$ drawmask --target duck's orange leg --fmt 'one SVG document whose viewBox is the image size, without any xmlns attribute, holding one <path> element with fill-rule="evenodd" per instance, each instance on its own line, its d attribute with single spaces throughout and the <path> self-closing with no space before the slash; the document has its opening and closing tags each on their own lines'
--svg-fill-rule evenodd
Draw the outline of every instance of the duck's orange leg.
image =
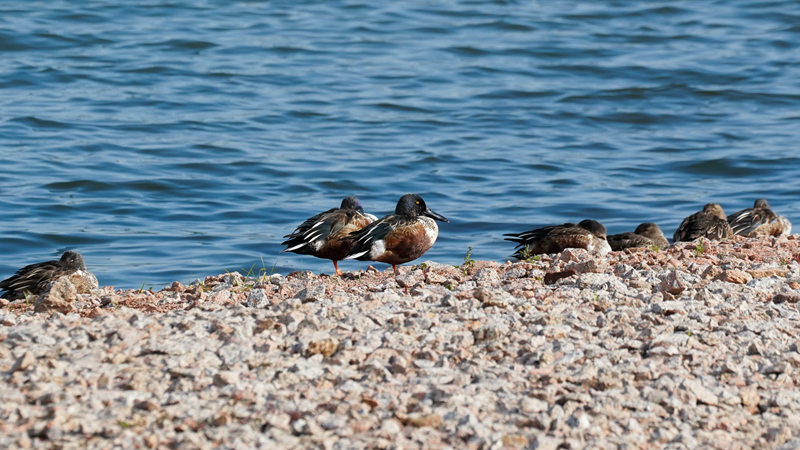
<svg viewBox="0 0 800 450">
<path fill-rule="evenodd" d="M 338 267 L 338 261 L 334 260 L 333 259 L 334 268 L 335 266 L 335 271 L 337 276 L 342 276 L 342 273 Z"/>
</svg>

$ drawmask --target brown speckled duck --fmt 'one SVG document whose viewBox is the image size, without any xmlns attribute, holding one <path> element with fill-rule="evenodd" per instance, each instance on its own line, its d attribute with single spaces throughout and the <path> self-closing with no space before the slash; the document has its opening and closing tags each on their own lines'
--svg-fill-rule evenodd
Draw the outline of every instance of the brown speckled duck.
<svg viewBox="0 0 800 450">
<path fill-rule="evenodd" d="M 86 269 L 82 255 L 74 251 L 65 251 L 59 259 L 27 265 L 19 270 L 12 276 L 0 282 L 0 290 L 5 291 L 1 297 L 10 300 L 24 298 L 26 294 L 37 295 L 44 291 L 48 284 L 62 276 L 69 275 L 79 271 L 85 271 Z"/>
<path fill-rule="evenodd" d="M 754 203 L 753 208 L 744 209 L 727 216 L 727 220 L 734 234 L 744 236 L 778 236 L 790 234 L 792 226 L 790 221 L 785 217 L 779 215 L 772 211 L 769 202 L 765 199 L 757 199 Z"/>
<path fill-rule="evenodd" d="M 627 232 L 606 236 L 612 251 L 619 251 L 628 248 L 644 247 L 646 248 L 657 247 L 660 249 L 666 248 L 669 244 L 661 229 L 657 224 L 650 222 L 640 224 L 633 232 Z"/>
<path fill-rule="evenodd" d="M 577 224 L 571 223 L 565 223 L 560 225 L 548 226 L 520 233 L 505 234 L 507 240 L 517 243 L 517 249 L 513 256 L 519 259 L 525 259 L 528 255 L 556 253 L 560 252 L 567 248 L 582 248 L 592 253 L 604 255 L 612 251 L 606 239 L 606 228 L 597 221 L 586 219 Z"/>
<path fill-rule="evenodd" d="M 698 238 L 703 237 L 713 240 L 722 240 L 734 235 L 728 222 L 722 206 L 716 203 L 708 203 L 703 208 L 703 210 L 686 217 L 675 232 L 673 238 L 674 242 L 685 241 L 691 241 Z"/>
</svg>

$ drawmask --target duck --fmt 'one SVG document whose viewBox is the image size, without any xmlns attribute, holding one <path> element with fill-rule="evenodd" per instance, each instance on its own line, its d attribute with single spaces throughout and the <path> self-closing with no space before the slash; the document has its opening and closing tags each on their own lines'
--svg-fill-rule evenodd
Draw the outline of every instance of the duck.
<svg viewBox="0 0 800 450">
<path fill-rule="evenodd" d="M 54 281 L 60 277 L 70 275 L 77 272 L 86 270 L 84 260 L 81 254 L 75 251 L 65 251 L 58 260 L 47 261 L 28 265 L 16 271 L 14 275 L 0 282 L 0 291 L 5 291 L 0 297 L 10 300 L 24 298 L 27 294 L 38 295 L 45 290 L 49 283 Z"/>
<path fill-rule="evenodd" d="M 447 218 L 429 208 L 421 196 L 417 194 L 405 194 L 398 200 L 394 213 L 383 217 L 360 230 L 352 232 L 347 239 L 352 241 L 352 247 L 345 259 L 355 259 L 365 261 L 374 261 L 386 263 L 391 265 L 396 277 L 398 274 L 397 265 L 417 259 L 429 250 L 434 244 L 438 236 L 438 226 L 435 221 L 450 223 Z"/>
<path fill-rule="evenodd" d="M 707 238 L 711 240 L 720 240 L 725 239 L 733 235 L 732 229 L 728 223 L 727 218 L 721 205 L 717 203 L 709 203 L 704 206 L 702 210 L 687 217 L 683 220 L 673 235 L 673 242 L 686 241 L 691 241 L 701 237 Z"/>
<path fill-rule="evenodd" d="M 513 256 L 521 260 L 527 259 L 528 255 L 558 253 L 567 248 L 581 248 L 601 256 L 609 253 L 611 249 L 606 237 L 606 228 L 599 222 L 595 220 L 585 219 L 576 224 L 570 222 L 559 225 L 548 226 L 520 233 L 503 234 L 510 237 L 504 239 L 517 243 L 517 249 Z"/>
<path fill-rule="evenodd" d="M 355 196 L 349 196 L 343 199 L 339 208 L 332 208 L 308 218 L 291 233 L 284 236 L 286 240 L 281 244 L 288 247 L 281 251 L 309 255 L 324 259 L 330 259 L 333 263 L 336 275 L 341 277 L 342 273 L 338 266 L 338 262 L 344 259 L 350 251 L 353 244 L 352 240 L 346 239 L 350 233 L 361 229 L 376 221 L 377 217 L 371 214 L 365 213 L 359 199 Z"/>
<path fill-rule="evenodd" d="M 607 240 L 613 252 L 618 251 L 628 248 L 644 247 L 648 248 L 655 247 L 662 249 L 670 245 L 659 226 L 652 222 L 640 223 L 633 232 L 626 232 L 607 236 Z"/>
<path fill-rule="evenodd" d="M 741 210 L 727 216 L 727 221 L 735 235 L 739 235 L 748 237 L 753 236 L 779 236 L 791 234 L 792 224 L 786 217 L 777 214 L 772 210 L 768 200 L 761 198 L 754 201 L 754 207 Z"/>
</svg>

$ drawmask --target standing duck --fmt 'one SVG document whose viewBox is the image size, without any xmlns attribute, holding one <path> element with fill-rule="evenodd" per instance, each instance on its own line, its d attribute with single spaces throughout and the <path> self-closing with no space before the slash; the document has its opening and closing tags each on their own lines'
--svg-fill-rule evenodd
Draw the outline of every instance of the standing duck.
<svg viewBox="0 0 800 450">
<path fill-rule="evenodd" d="M 79 271 L 85 271 L 86 269 L 82 255 L 74 251 L 65 251 L 59 259 L 27 265 L 19 270 L 12 276 L 0 282 L 0 290 L 5 291 L 1 297 L 9 300 L 23 298 L 28 294 L 37 295 L 44 291 L 48 284 L 62 276 L 69 275 Z"/>
<path fill-rule="evenodd" d="M 577 224 L 571 223 L 565 223 L 560 225 L 548 226 L 520 233 L 504 234 L 511 237 L 504 239 L 517 243 L 517 249 L 513 256 L 519 259 L 526 259 L 528 255 L 556 253 L 560 252 L 567 248 L 582 248 L 602 256 L 612 251 L 606 239 L 606 228 L 597 221 L 586 219 Z"/>
<path fill-rule="evenodd" d="M 627 232 L 606 236 L 612 251 L 619 251 L 628 248 L 644 247 L 648 248 L 656 246 L 660 249 L 666 248 L 669 244 L 661 229 L 657 224 L 650 222 L 640 224 L 633 232 Z"/>
<path fill-rule="evenodd" d="M 363 208 L 358 198 L 354 196 L 343 198 L 340 208 L 333 208 L 318 214 L 306 220 L 290 234 L 283 237 L 288 239 L 281 244 L 288 247 L 282 251 L 310 255 L 320 258 L 332 260 L 337 275 L 341 276 L 341 272 L 338 266 L 338 262 L 346 257 L 352 246 L 353 242 L 345 238 L 352 232 L 363 228 L 376 220 L 375 216 L 364 212 Z"/>
<path fill-rule="evenodd" d="M 709 203 L 704 206 L 702 210 L 689 216 L 684 219 L 675 232 L 673 238 L 673 242 L 686 241 L 691 241 L 698 238 L 703 237 L 713 240 L 719 240 L 729 238 L 733 233 L 727 219 L 722 206 L 716 203 Z"/>
<path fill-rule="evenodd" d="M 757 199 L 754 203 L 753 208 L 744 209 L 727 216 L 727 221 L 731 227 L 734 234 L 744 236 L 778 236 L 791 234 L 792 225 L 788 219 L 773 212 L 767 199 Z"/>
<path fill-rule="evenodd" d="M 351 233 L 348 239 L 352 240 L 353 245 L 346 259 L 356 259 L 364 261 L 376 261 L 391 264 L 396 277 L 398 273 L 396 265 L 417 259 L 433 246 L 438 236 L 438 227 L 435 221 L 449 222 L 448 219 L 428 208 L 422 197 L 416 194 L 406 194 L 401 197 L 396 206 L 394 214 L 387 215 L 360 230 Z"/>
</svg>

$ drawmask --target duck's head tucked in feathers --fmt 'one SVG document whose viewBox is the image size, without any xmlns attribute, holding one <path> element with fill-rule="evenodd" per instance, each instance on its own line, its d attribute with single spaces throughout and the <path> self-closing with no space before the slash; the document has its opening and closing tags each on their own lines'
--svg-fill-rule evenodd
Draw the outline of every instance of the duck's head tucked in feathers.
<svg viewBox="0 0 800 450">
<path fill-rule="evenodd" d="M 548 226 L 520 233 L 507 234 L 505 239 L 517 243 L 517 249 L 513 256 L 519 259 L 527 259 L 530 255 L 558 253 L 567 248 L 583 248 L 589 252 L 603 256 L 612 250 L 606 239 L 606 228 L 596 220 L 585 219 L 576 224 L 570 222 L 559 225 Z"/>
<path fill-rule="evenodd" d="M 771 206 L 767 199 L 761 198 L 756 200 L 755 200 L 753 209 L 754 208 L 758 208 L 769 209 L 771 208 Z"/>
<path fill-rule="evenodd" d="M 60 259 L 60 263 L 64 269 L 77 271 L 78 270 L 86 270 L 84 260 L 81 254 L 77 252 L 73 251 L 67 251 L 62 254 Z"/>
<path fill-rule="evenodd" d="M 342 200 L 340 208 L 343 209 L 348 209 L 357 211 L 363 213 L 364 210 L 360 201 L 356 196 L 348 196 Z"/>
<path fill-rule="evenodd" d="M 578 225 L 580 227 L 591 232 L 591 233 L 599 238 L 605 239 L 607 231 L 605 227 L 599 222 L 595 220 L 586 219 L 579 222 Z"/>
<path fill-rule="evenodd" d="M 704 206 L 702 210 L 687 217 L 683 220 L 673 235 L 673 242 L 686 241 L 690 241 L 702 237 L 712 240 L 719 240 L 726 239 L 733 234 L 722 206 L 717 203 L 709 203 Z"/>
<path fill-rule="evenodd" d="M 292 232 L 284 237 L 289 238 L 281 244 L 288 247 L 282 251 L 311 255 L 320 258 L 332 260 L 337 275 L 341 275 L 338 265 L 338 261 L 344 258 L 350 250 L 351 242 L 345 238 L 352 232 L 360 229 L 375 221 L 376 217 L 370 214 L 364 213 L 363 208 L 358 198 L 354 196 L 350 196 L 343 199 L 340 208 L 333 208 L 308 218 Z"/>
<path fill-rule="evenodd" d="M 717 203 L 707 203 L 703 208 L 703 212 L 710 214 L 721 219 L 726 219 L 726 215 L 721 205 Z"/>
<path fill-rule="evenodd" d="M 608 236 L 607 240 L 613 251 L 618 251 L 630 248 L 650 248 L 654 247 L 661 248 L 666 248 L 669 244 L 660 227 L 656 224 L 652 222 L 646 222 L 637 226 L 634 232 L 626 232 Z"/>
<path fill-rule="evenodd" d="M 663 233 L 659 226 L 652 222 L 645 222 L 638 225 L 634 231 L 634 233 L 653 239 L 657 237 L 662 237 Z"/>
<path fill-rule="evenodd" d="M 756 236 L 761 235 L 778 236 L 791 234 L 791 223 L 786 218 L 775 213 L 771 208 L 769 203 L 765 198 L 755 200 L 753 208 L 744 209 L 727 216 L 727 220 L 734 234 L 744 236 Z"/>
</svg>

